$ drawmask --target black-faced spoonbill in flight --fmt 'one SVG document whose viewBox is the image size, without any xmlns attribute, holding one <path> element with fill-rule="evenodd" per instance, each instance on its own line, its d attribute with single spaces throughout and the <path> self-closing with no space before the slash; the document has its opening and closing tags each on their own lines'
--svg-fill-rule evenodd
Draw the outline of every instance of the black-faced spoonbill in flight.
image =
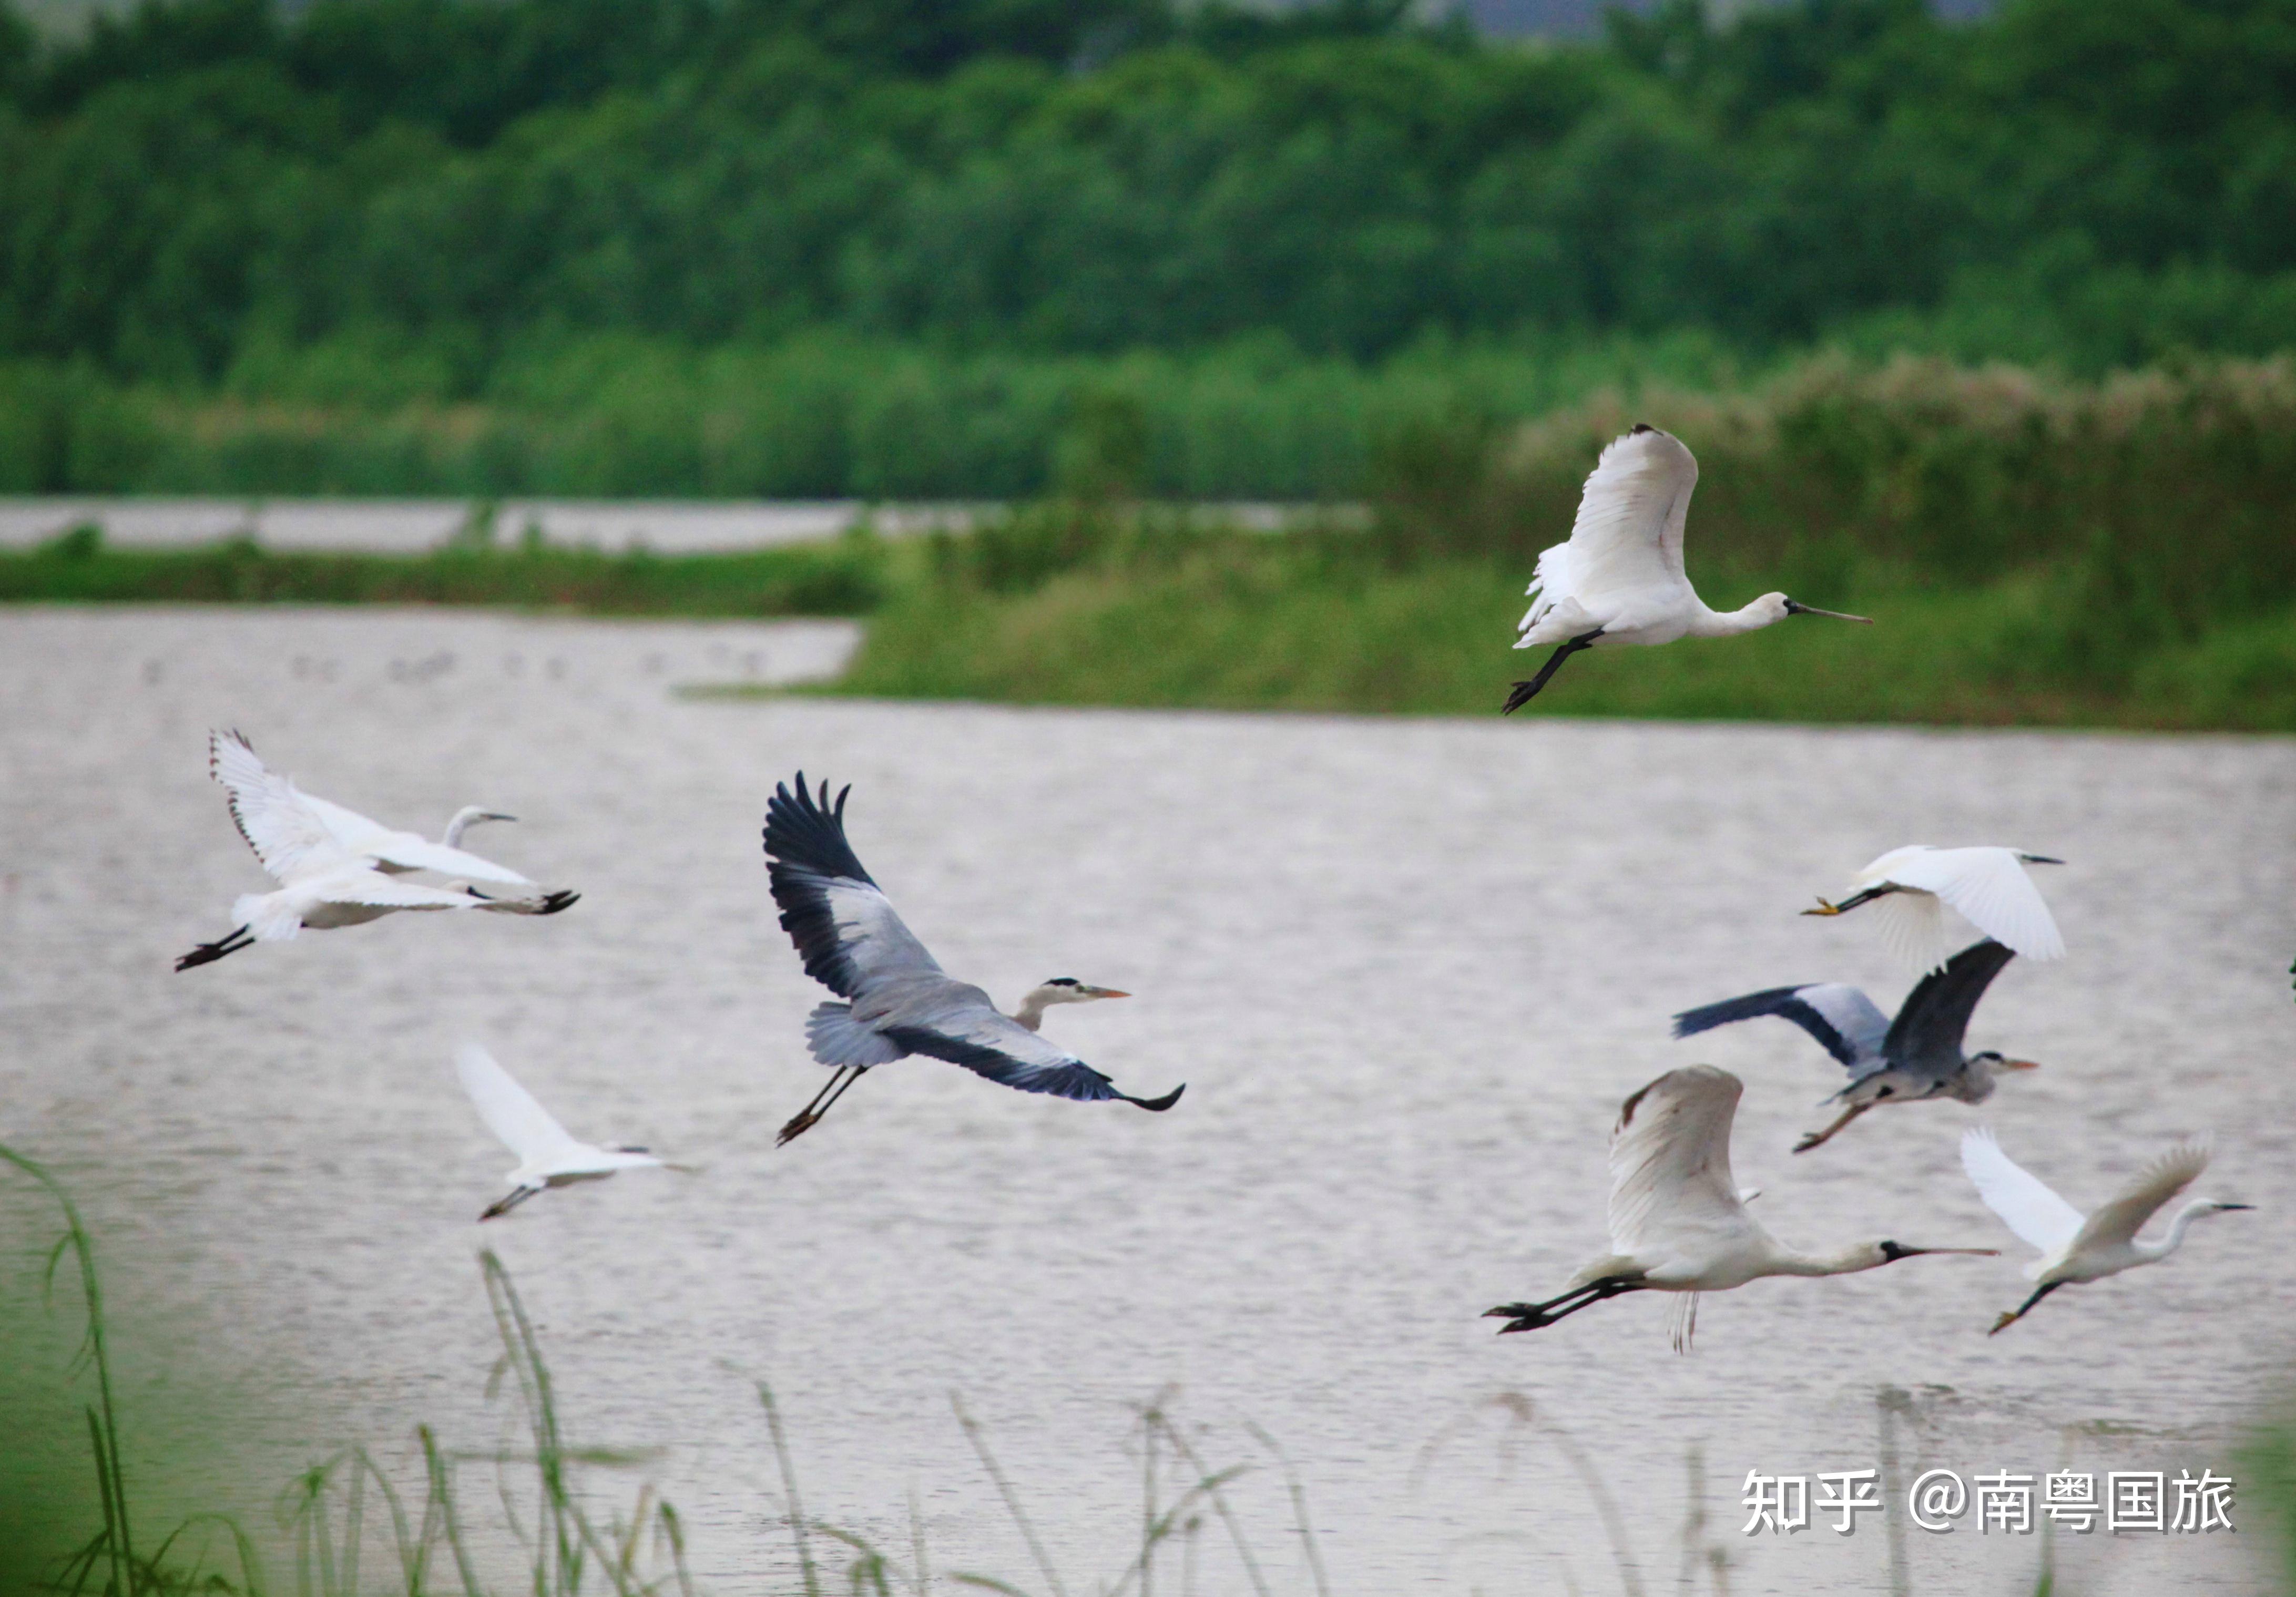
<svg viewBox="0 0 2296 1597">
<path fill-rule="evenodd" d="M 1862 1272 L 1925 1254 L 1997 1255 L 1996 1249 L 1908 1247 L 1893 1241 L 1857 1243 L 1831 1255 L 1807 1254 L 1783 1245 L 1751 1216 L 1732 1175 L 1728 1142 L 1743 1084 L 1730 1072 L 1702 1064 L 1669 1071 L 1626 1099 L 1611 1142 L 1608 1224 L 1611 1251 L 1579 1268 L 1562 1294 L 1543 1302 L 1517 1302 L 1487 1310 L 1487 1316 L 1505 1318 L 1501 1334 L 1544 1328 L 1588 1306 L 1627 1293 L 1652 1290 L 1680 1294 L 1672 1314 L 1672 1339 L 1677 1350 L 1686 1352 L 1694 1331 L 1697 1293 L 1730 1290 L 1767 1276 L 1827 1276 Z"/>
<path fill-rule="evenodd" d="M 1670 643 L 1685 637 L 1726 637 L 1758 630 L 1800 613 L 1871 624 L 1867 618 L 1815 609 L 1774 591 L 1734 611 L 1715 612 L 1702 601 L 1686 576 L 1682 550 L 1687 511 L 1699 472 L 1695 457 L 1677 438 L 1644 422 L 1606 446 L 1586 482 L 1570 539 L 1540 553 L 1529 590 L 1534 601 L 1520 625 L 1516 649 L 1558 646 L 1533 678 L 1515 684 L 1502 713 L 1511 713 L 1537 695 L 1570 655 L 1584 649 Z"/>
<path fill-rule="evenodd" d="M 807 1020 L 809 1050 L 833 1075 L 813 1100 L 781 1129 L 777 1146 L 809 1129 L 867 1069 L 914 1053 L 941 1059 L 1019 1090 L 1082 1101 L 1122 1101 L 1155 1112 L 1171 1108 L 1185 1086 L 1157 1098 L 1137 1098 L 1117 1090 L 1109 1077 L 1039 1035 L 1034 1026 L 999 1011 L 981 988 L 950 979 L 902 921 L 849 845 L 841 821 L 848 787 L 831 807 L 816 799 L 800 772 L 794 795 L 781 784 L 769 802 L 764 835 L 772 894 L 808 974 L 847 1001 L 820 1003 Z M 1032 1019 L 1040 1022 L 1044 1003 L 1128 995 L 1108 989 L 1089 989 L 1063 979 L 1031 992 Z M 1073 985 L 1078 992 L 1054 1000 L 1046 989 Z"/>
</svg>

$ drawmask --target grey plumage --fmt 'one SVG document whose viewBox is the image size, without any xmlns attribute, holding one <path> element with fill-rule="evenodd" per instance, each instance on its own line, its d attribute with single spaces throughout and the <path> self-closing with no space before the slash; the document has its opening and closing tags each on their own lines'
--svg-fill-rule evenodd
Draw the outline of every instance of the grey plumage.
<svg viewBox="0 0 2296 1597">
<path fill-rule="evenodd" d="M 857 1074 L 912 1053 L 937 1057 L 1019 1090 L 1082 1101 L 1120 1101 L 1160 1111 L 1176 1102 L 1185 1087 L 1150 1100 L 1119 1092 L 1108 1077 L 996 1009 L 982 988 L 951 979 L 905 925 L 851 848 L 841 823 L 848 789 L 829 805 L 827 786 L 810 791 L 800 772 L 794 789 L 781 784 L 769 802 L 764 835 L 772 894 L 808 972 L 846 1001 L 818 1005 L 807 1020 L 809 1049 L 817 1061 Z M 807 1128 L 819 1114 L 810 1106 L 783 1131 L 783 1142 Z"/>
<path fill-rule="evenodd" d="M 1850 1082 L 1829 1100 L 1849 1106 L 1843 1117 L 1823 1134 L 1812 1134 L 1796 1151 L 1817 1145 L 1858 1114 L 1878 1103 L 1948 1097 L 1976 1104 L 1993 1094 L 1997 1070 L 2031 1067 L 1991 1051 L 1966 1055 L 1963 1041 L 1974 1008 L 1995 977 L 2015 955 L 2011 949 L 1988 938 L 1964 949 L 1915 985 L 1893 1020 L 1887 1020 L 1862 990 L 1839 983 L 1770 989 L 1683 1011 L 1674 1017 L 1673 1036 L 1682 1038 L 1735 1021 L 1767 1016 L 1789 1020 L 1808 1033 L 1849 1071 Z"/>
</svg>

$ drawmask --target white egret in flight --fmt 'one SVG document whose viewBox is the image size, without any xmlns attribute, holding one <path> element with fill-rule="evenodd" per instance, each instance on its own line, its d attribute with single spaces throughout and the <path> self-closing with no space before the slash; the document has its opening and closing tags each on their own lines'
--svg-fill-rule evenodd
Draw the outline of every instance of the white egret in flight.
<svg viewBox="0 0 2296 1597">
<path fill-rule="evenodd" d="M 2197 1200 L 2178 1210 L 2165 1237 L 2155 1243 L 2136 1241 L 2136 1233 L 2153 1214 L 2196 1179 L 2210 1163 L 2210 1149 L 2201 1141 L 2182 1141 L 2136 1174 L 2105 1204 L 2086 1218 L 2045 1183 L 2010 1159 L 1988 1127 L 1974 1127 L 1964 1134 L 1961 1146 L 1963 1164 L 1983 1201 L 2016 1235 L 2041 1254 L 2023 1272 L 2038 1287 L 2016 1310 L 2001 1314 L 1988 1334 L 1997 1334 L 2062 1285 L 2092 1282 L 2144 1265 L 2157 1263 L 2178 1249 L 2194 1221 L 2212 1214 L 2252 1209 L 2252 1205 Z"/>
<path fill-rule="evenodd" d="M 689 1167 L 668 1163 L 642 1147 L 627 1145 L 596 1146 L 576 1140 L 481 1045 L 467 1042 L 457 1050 L 455 1063 L 459 1080 L 485 1125 L 521 1161 L 506 1178 L 512 1191 L 480 1213 L 480 1221 L 495 1218 L 544 1191 L 580 1182 L 603 1180 L 624 1169 L 659 1167 L 686 1171 Z"/>
<path fill-rule="evenodd" d="M 1702 601 L 1686 576 L 1683 553 L 1684 528 L 1699 468 L 1690 450 L 1673 436 L 1644 422 L 1606 446 L 1585 485 L 1570 539 L 1540 553 L 1529 590 L 1534 601 L 1520 625 L 1516 649 L 1559 645 L 1532 679 L 1516 683 L 1502 713 L 1511 713 L 1537 695 L 1571 654 L 1587 648 L 1663 644 L 1690 637 L 1726 637 L 1763 628 L 1793 615 L 1807 614 L 1870 624 L 1870 618 L 1816 609 L 1773 591 L 1734 611 L 1715 612 Z"/>
<path fill-rule="evenodd" d="M 841 822 L 847 788 L 830 807 L 816 800 L 800 772 L 794 795 L 781 784 L 769 802 L 764 835 L 772 894 L 808 974 L 848 1002 L 823 1003 L 808 1017 L 807 1032 L 813 1058 L 833 1069 L 831 1080 L 779 1133 L 777 1146 L 807 1131 L 870 1068 L 920 1053 L 959 1064 L 1009 1087 L 1080 1101 L 1121 1101 L 1157 1112 L 1172 1107 L 1185 1086 L 1157 1098 L 1136 1098 L 1116 1090 L 1109 1077 L 1038 1035 L 1035 1026 L 998 1011 L 983 989 L 950 979 L 898 915 L 849 847 Z M 1128 995 L 1062 980 L 1030 994 L 1037 1023 L 1046 1003 Z M 1070 986 L 1078 992 L 1052 998 L 1046 988 Z"/>
<path fill-rule="evenodd" d="M 2051 913 L 2024 866 L 2030 864 L 2062 864 L 2062 860 L 2003 847 L 1936 848 L 1916 844 L 1891 850 L 1871 862 L 1852 880 L 1849 894 L 1837 903 L 1822 898 L 1806 915 L 1834 916 L 1874 903 L 1882 938 L 1891 954 L 1914 970 L 1941 968 L 1953 945 L 1943 911 L 1949 905 L 1983 933 L 2030 960 L 2050 961 L 2063 957 L 2065 947 Z"/>
<path fill-rule="evenodd" d="M 483 910 L 496 913 L 538 915 L 555 914 L 578 899 L 570 890 L 495 897 L 460 880 L 434 888 L 398 879 L 406 872 L 428 870 L 533 889 L 528 877 L 461 849 L 393 831 L 350 810 L 304 793 L 288 778 L 267 769 L 241 733 L 216 732 L 210 737 L 210 774 L 227 789 L 230 810 L 242 837 L 280 887 L 271 893 L 242 895 L 234 904 L 234 930 L 178 958 L 178 972 L 213 962 L 259 941 L 292 939 L 303 929 L 320 930 L 363 923 L 398 911 Z"/>
<path fill-rule="evenodd" d="M 1731 1171 L 1728 1142 L 1743 1084 L 1725 1069 L 1702 1065 L 1671 1070 L 1626 1099 L 1611 1142 L 1608 1224 L 1611 1251 L 1578 1269 L 1563 1292 L 1544 1302 L 1518 1302 L 1492 1308 L 1486 1316 L 1507 1319 L 1500 1334 L 1544 1328 L 1580 1309 L 1621 1294 L 1647 1290 L 1683 1294 L 1673 1312 L 1673 1341 L 1686 1352 L 1695 1324 L 1695 1293 L 1730 1290 L 1767 1276 L 1828 1276 L 1866 1271 L 1924 1254 L 1996 1255 L 1997 1249 L 1908 1247 L 1893 1241 L 1857 1243 L 1833 1254 L 1807 1254 L 1781 1244 L 1749 1213 Z"/>
<path fill-rule="evenodd" d="M 1770 1015 L 1791 1021 L 1809 1034 L 1850 1072 L 1850 1083 L 1827 1102 L 1848 1105 L 1837 1119 L 1819 1132 L 1806 1134 L 1792 1151 L 1799 1154 L 1823 1144 L 1864 1112 L 1880 1104 L 1915 1102 L 1942 1097 L 1975 1104 L 1991 1097 L 1998 1073 L 2038 1069 L 2033 1061 L 2007 1058 L 1993 1050 L 1964 1054 L 1963 1039 L 1973 1009 L 1996 975 L 2015 955 L 2002 945 L 1987 939 L 1960 952 L 1941 970 L 1925 976 L 1903 1003 L 1894 1021 L 1887 1020 L 1861 989 L 1838 983 L 1774 988 L 1683 1011 L 1674 1017 L 1673 1036 L 1684 1038 L 1732 1022 Z"/>
</svg>

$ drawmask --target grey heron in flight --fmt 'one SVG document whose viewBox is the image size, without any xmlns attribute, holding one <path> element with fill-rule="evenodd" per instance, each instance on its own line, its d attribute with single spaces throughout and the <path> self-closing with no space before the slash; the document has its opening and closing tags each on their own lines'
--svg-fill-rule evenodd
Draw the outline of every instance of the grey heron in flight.
<svg viewBox="0 0 2296 1597">
<path fill-rule="evenodd" d="M 1965 949 L 1916 985 L 1890 1021 L 1861 989 L 1838 983 L 1774 988 L 1683 1011 L 1674 1017 L 1673 1035 L 1679 1039 L 1740 1020 L 1774 1015 L 1802 1028 L 1850 1072 L 1850 1083 L 1826 1102 L 1847 1105 L 1838 1118 L 1819 1132 L 1806 1134 L 1793 1150 L 1797 1154 L 1821 1145 L 1873 1107 L 1944 1097 L 1977 1104 L 1992 1096 L 1997 1073 L 2038 1069 L 2033 1061 L 2005 1057 L 1994 1050 L 1964 1054 L 1964 1037 L 1974 1008 L 1995 977 L 2015 954 L 2001 944 L 1988 939 Z"/>
<path fill-rule="evenodd" d="M 1807 915 L 1836 916 L 1874 902 L 1886 946 L 1911 970 L 1928 970 L 1942 965 L 1952 945 L 1943 913 L 1949 905 L 1980 931 L 2030 960 L 2049 961 L 2063 957 L 2065 946 L 2051 913 L 2024 865 L 2064 864 L 2063 860 L 2004 847 L 1986 846 L 1948 848 L 1916 844 L 1890 850 L 1868 864 L 1852 880 L 1850 893 L 1837 903 L 1820 897 L 1816 907 L 1801 912 Z"/>
<path fill-rule="evenodd" d="M 1773 592 L 1734 611 L 1716 612 L 1704 603 L 1685 575 L 1683 545 L 1687 510 L 1699 471 L 1694 456 L 1677 438 L 1646 423 L 1638 423 L 1603 449 L 1586 483 L 1569 540 L 1541 553 L 1528 592 L 1535 600 L 1520 624 L 1515 649 L 1560 645 L 1531 679 L 1515 684 L 1502 713 L 1512 713 L 1538 694 L 1571 654 L 1588 648 L 1664 644 L 1686 637 L 1725 637 L 1748 633 L 1801 614 L 1871 624 L 1867 618 L 1815 609 Z"/>
<path fill-rule="evenodd" d="M 848 842 L 841 819 L 849 785 L 829 805 L 825 782 L 815 797 L 800 772 L 794 791 L 779 784 L 768 805 L 764 836 L 771 892 L 808 973 L 845 1001 L 818 1004 L 807 1022 L 809 1051 L 834 1073 L 814 1099 L 780 1130 L 778 1146 L 812 1126 L 870 1069 L 914 1053 L 942 1059 L 1015 1089 L 1079 1101 L 1121 1101 L 1154 1112 L 1169 1109 L 1185 1092 L 1185 1085 L 1159 1098 L 1135 1097 L 1119 1091 L 1109 1078 L 1037 1031 L 1046 1003 L 1128 995 L 1062 979 L 1035 989 L 1020 1019 L 999 1012 L 984 990 L 950 978 L 900 919 Z"/>
<path fill-rule="evenodd" d="M 395 912 L 469 909 L 529 915 L 555 914 L 578 900 L 574 891 L 541 892 L 525 875 L 452 846 L 472 819 L 508 818 L 467 809 L 449 823 L 448 842 L 432 843 L 413 833 L 392 830 L 358 813 L 302 791 L 291 778 L 268 769 L 241 733 L 210 733 L 210 774 L 226 789 L 230 811 L 244 840 L 281 887 L 270 893 L 241 895 L 233 905 L 235 930 L 177 958 L 178 972 L 221 959 L 260 941 L 292 939 L 302 930 L 324 930 L 367 922 Z M 405 881 L 400 877 L 422 870 L 464 879 L 435 887 Z M 471 885 L 471 879 L 529 889 L 512 897 L 487 893 Z"/>
<path fill-rule="evenodd" d="M 2164 1259 L 2181 1246 L 2193 1222 L 2213 1214 L 2252 1209 L 2252 1205 L 2197 1200 L 2177 1213 L 2165 1237 L 2157 1242 L 2139 1241 L 2136 1235 L 2152 1216 L 2205 1171 L 2211 1155 L 2205 1142 L 2183 1141 L 2140 1171 L 2099 1209 L 2086 1217 L 2043 1183 L 2011 1160 L 1987 1127 L 1973 1127 L 1961 1140 L 1962 1162 L 1984 1203 L 2020 1238 L 2041 1254 L 2023 1272 L 2038 1285 L 2016 1310 L 2001 1314 L 1988 1334 L 1998 1334 L 2062 1284 L 2087 1282 Z"/>
<path fill-rule="evenodd" d="M 1609 1252 L 1579 1268 L 1562 1294 L 1545 1301 L 1506 1304 L 1486 1312 L 1508 1321 L 1500 1334 L 1543 1328 L 1593 1304 L 1626 1293 L 1653 1290 L 1678 1294 L 1672 1322 L 1677 1351 L 1687 1351 L 1695 1325 L 1696 1293 L 1729 1290 L 1767 1276 L 1828 1276 L 1866 1271 L 1924 1254 L 1996 1255 L 1995 1249 L 1907 1247 L 1893 1241 L 1854 1244 L 1833 1254 L 1812 1255 L 1783 1245 L 1752 1217 L 1732 1175 L 1729 1150 L 1733 1119 L 1743 1086 L 1738 1077 L 1716 1067 L 1699 1065 L 1670 1070 L 1626 1099 L 1610 1143 Z"/>
</svg>

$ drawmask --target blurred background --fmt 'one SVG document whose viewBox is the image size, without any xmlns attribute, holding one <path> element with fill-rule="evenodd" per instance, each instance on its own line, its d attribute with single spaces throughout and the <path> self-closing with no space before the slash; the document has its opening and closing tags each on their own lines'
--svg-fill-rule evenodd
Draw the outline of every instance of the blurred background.
<svg viewBox="0 0 2296 1597">
<path fill-rule="evenodd" d="M 1705 462 L 1691 558 L 1718 606 L 1777 586 L 1896 624 L 1851 640 L 1789 627 L 1756 647 L 1587 664 L 1551 712 L 2296 728 L 2296 24 L 2284 0 L 1804 0 L 1772 5 L 1337 3 L 1281 10 L 1140 0 L 192 0 L 127 10 L 19 0 L 0 31 L 0 493 L 219 497 L 237 544 L 152 566 L 102 558 L 123 541 L 101 499 L 0 518 L 0 595 L 75 598 L 415 598 L 693 613 L 879 615 L 852 680 L 867 690 L 1055 700 L 1480 711 L 1515 664 L 1503 650 L 1535 552 L 1561 536 L 1598 442 L 1637 418 L 1679 430 Z M 500 500 L 832 501 L 828 528 L 945 527 L 931 561 L 861 537 L 771 560 L 654 568 L 509 560 L 586 541 Z M 427 496 L 485 561 L 283 563 L 252 499 Z M 970 512 L 890 520 L 858 507 L 922 503 Z M 681 541 L 643 519 L 624 543 Z"/>
</svg>

